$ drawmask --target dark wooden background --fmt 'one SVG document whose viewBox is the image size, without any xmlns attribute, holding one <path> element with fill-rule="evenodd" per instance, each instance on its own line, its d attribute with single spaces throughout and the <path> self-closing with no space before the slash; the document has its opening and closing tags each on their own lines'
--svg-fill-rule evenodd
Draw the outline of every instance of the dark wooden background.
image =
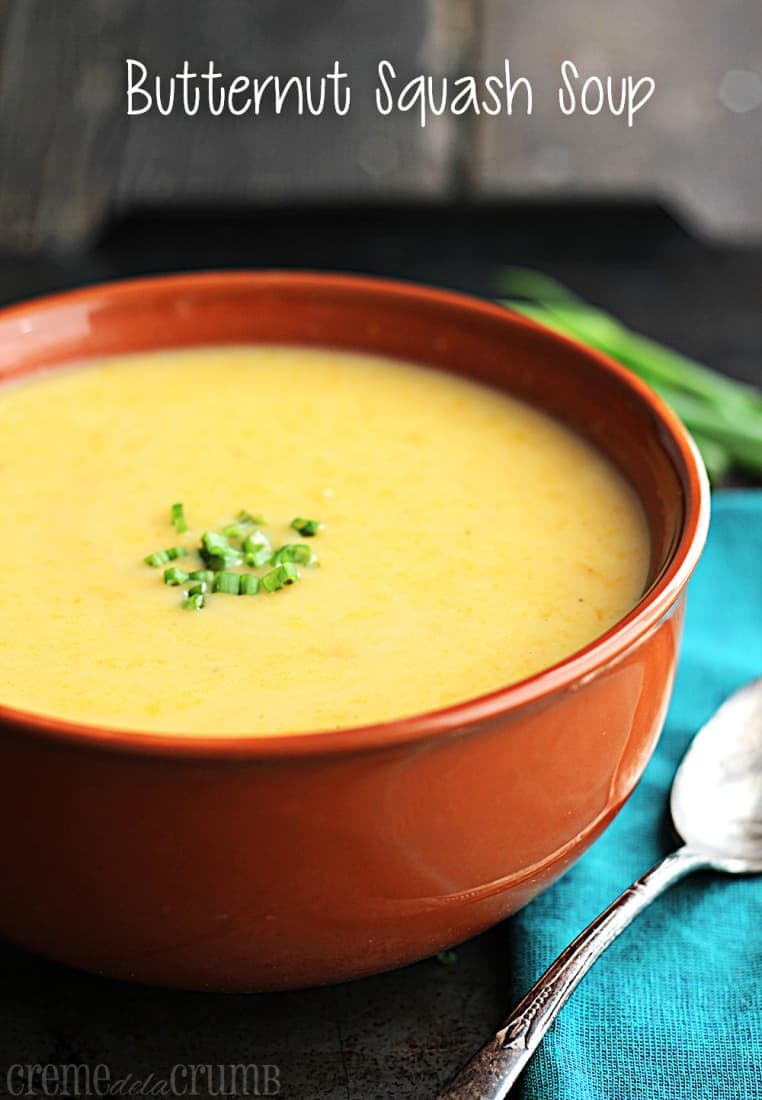
<svg viewBox="0 0 762 1100">
<path fill-rule="evenodd" d="M 325 201 L 494 199 L 508 196 L 647 195 L 662 197 L 708 234 L 737 239 L 762 237 L 762 3 L 754 0 L 448 0 L 0 0 L 0 247 L 22 251 L 87 245 L 111 218 L 137 208 L 254 203 L 272 205 Z M 139 58 L 155 73 L 170 77 L 186 57 L 197 69 L 213 58 L 223 74 L 321 74 L 339 58 L 350 74 L 355 97 L 348 117 L 245 116 L 240 118 L 146 114 L 127 118 L 125 58 Z M 532 81 L 536 92 L 533 118 L 443 117 L 421 129 L 415 116 L 378 116 L 372 95 L 378 59 L 389 58 L 403 75 L 501 72 L 504 58 Z M 629 132 L 620 119 L 562 117 L 556 102 L 560 61 L 568 56 L 584 74 L 654 76 L 657 92 Z"/>
</svg>

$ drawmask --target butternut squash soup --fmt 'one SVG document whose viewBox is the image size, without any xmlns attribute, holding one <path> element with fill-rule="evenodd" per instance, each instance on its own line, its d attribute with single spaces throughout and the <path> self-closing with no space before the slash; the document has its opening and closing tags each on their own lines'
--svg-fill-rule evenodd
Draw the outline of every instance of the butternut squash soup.
<svg viewBox="0 0 762 1100">
<path fill-rule="evenodd" d="M 69 720 L 144 731 L 246 735 L 350 727 L 427 711 L 491 691 L 554 664 L 606 631 L 634 605 L 645 587 L 649 550 L 644 518 L 634 493 L 606 459 L 581 438 L 543 413 L 492 389 L 434 370 L 365 355 L 280 346 L 183 350 L 120 358 L 44 374 L 0 389 L 0 703 Z"/>
</svg>

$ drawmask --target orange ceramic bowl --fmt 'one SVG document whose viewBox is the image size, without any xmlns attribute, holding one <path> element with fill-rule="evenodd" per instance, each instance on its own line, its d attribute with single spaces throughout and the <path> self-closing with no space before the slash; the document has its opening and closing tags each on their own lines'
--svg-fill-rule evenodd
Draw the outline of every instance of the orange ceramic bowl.
<svg viewBox="0 0 762 1100">
<path fill-rule="evenodd" d="M 78 726 L 0 707 L 0 936 L 63 962 L 121 978 L 181 987 L 227 989 L 284 989 L 342 980 L 400 966 L 470 937 L 518 909 L 562 874 L 612 820 L 643 772 L 660 731 L 673 683 L 687 583 L 705 540 L 709 507 L 706 480 L 695 450 L 677 419 L 646 387 L 619 366 L 492 304 L 441 291 L 361 278 L 286 273 L 216 273 L 166 277 L 98 286 L 0 311 L 0 378 L 8 379 L 89 357 L 189 345 L 259 342 L 333 346 L 401 357 L 472 377 L 520 396 L 559 417 L 606 452 L 635 486 L 648 518 L 653 551 L 648 591 L 628 616 L 587 648 L 536 676 L 465 703 L 405 720 L 316 735 L 207 739 Z"/>
</svg>

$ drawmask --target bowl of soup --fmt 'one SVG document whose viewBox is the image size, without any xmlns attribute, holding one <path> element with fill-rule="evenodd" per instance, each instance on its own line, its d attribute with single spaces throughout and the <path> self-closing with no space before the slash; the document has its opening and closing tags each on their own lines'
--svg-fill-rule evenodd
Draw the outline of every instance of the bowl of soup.
<svg viewBox="0 0 762 1100">
<path fill-rule="evenodd" d="M 14 306 L 0 312 L 0 849 L 0 936 L 59 961 L 111 976 L 185 988 L 282 990 L 344 980 L 409 963 L 469 938 L 517 910 L 564 872 L 612 820 L 634 788 L 659 737 L 674 678 L 687 583 L 704 544 L 709 492 L 697 452 L 680 423 L 649 389 L 620 366 L 493 304 L 429 288 L 357 277 L 277 272 L 232 272 L 170 276 L 103 285 Z"/>
</svg>

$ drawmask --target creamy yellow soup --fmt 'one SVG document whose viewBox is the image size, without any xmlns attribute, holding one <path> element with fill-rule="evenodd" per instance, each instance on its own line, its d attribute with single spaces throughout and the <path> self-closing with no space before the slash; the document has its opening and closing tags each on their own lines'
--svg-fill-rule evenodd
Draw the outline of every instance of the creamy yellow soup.
<svg viewBox="0 0 762 1100">
<path fill-rule="evenodd" d="M 574 433 L 535 409 L 483 386 L 433 370 L 370 356 L 298 348 L 258 347 L 175 351 L 110 360 L 45 374 L 0 389 L 0 703 L 69 720 L 147 731 L 240 735 L 350 727 L 422 712 L 485 693 L 554 664 L 600 635 L 630 609 L 643 591 L 649 559 L 644 517 L 632 491 L 605 458 Z M 219 530 L 241 509 L 264 513 L 272 543 L 310 542 L 319 563 L 299 568 L 299 582 L 251 598 L 214 593 L 199 612 L 181 607 L 183 590 L 163 584 L 162 570 L 145 565 L 146 554 L 179 544 L 192 548 L 206 528 Z M 324 524 L 316 537 L 304 540 L 288 525 L 298 515 Z M 190 530 L 178 536 L 169 522 L 169 505 L 183 501 Z M 169 565 L 202 568 L 194 553 Z"/>
</svg>

